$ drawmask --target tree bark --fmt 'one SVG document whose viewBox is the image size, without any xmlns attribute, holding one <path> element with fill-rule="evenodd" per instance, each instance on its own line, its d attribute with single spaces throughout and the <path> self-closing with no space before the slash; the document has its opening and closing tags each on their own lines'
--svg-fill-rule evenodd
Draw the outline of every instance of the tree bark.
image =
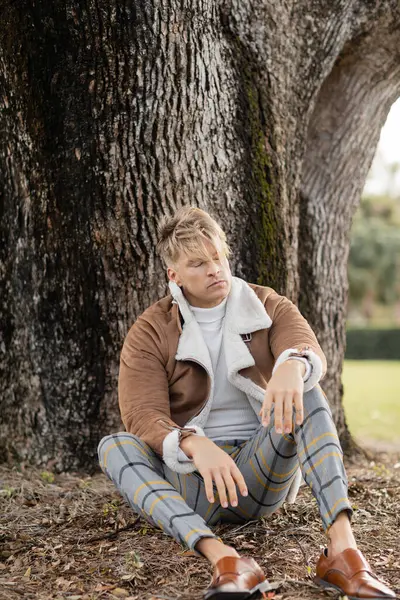
<svg viewBox="0 0 400 600">
<path fill-rule="evenodd" d="M 287 2 L 194 0 L 190 2 L 90 0 L 85 2 L 16 0 L 0 3 L 0 192 L 1 196 L 0 299 L 0 443 L 3 456 L 58 469 L 94 468 L 97 443 L 101 436 L 120 427 L 116 388 L 120 347 L 130 325 L 145 308 L 167 292 L 166 275 L 155 249 L 159 219 L 186 204 L 198 205 L 219 219 L 234 250 L 231 267 L 235 275 L 272 287 L 299 303 L 323 344 L 331 368 L 325 384 L 341 430 L 345 434 L 340 392 L 340 369 L 343 356 L 348 229 L 385 116 L 398 91 L 400 78 L 393 56 L 400 21 L 396 2 L 305 1 L 292 7 Z M 335 115 L 346 111 L 346 126 Z"/>
<path fill-rule="evenodd" d="M 366 178 L 373 159 L 381 130 L 391 106 L 400 94 L 400 26 L 393 27 L 393 21 L 384 13 L 371 31 L 363 31 L 354 39 L 346 43 L 332 70 L 320 90 L 308 130 L 307 149 L 303 164 L 301 190 L 299 246 L 301 289 L 299 301 L 300 309 L 313 328 L 329 359 L 324 388 L 333 408 L 333 414 L 344 449 L 349 452 L 353 446 L 346 422 L 342 404 L 343 388 L 341 380 L 346 334 L 345 327 L 348 297 L 347 267 L 352 219 L 359 202 Z"/>
</svg>

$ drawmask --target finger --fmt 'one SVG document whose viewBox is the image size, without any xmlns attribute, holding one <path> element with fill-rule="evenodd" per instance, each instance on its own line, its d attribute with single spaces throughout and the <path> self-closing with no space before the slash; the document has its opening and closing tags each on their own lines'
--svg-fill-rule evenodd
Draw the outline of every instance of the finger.
<svg viewBox="0 0 400 600">
<path fill-rule="evenodd" d="M 228 467 L 222 473 L 226 489 L 227 489 L 229 499 L 230 503 L 233 507 L 237 506 L 238 502 L 236 486 Z"/>
<path fill-rule="evenodd" d="M 300 426 L 303 422 L 304 417 L 303 406 L 303 401 L 302 394 L 299 392 L 295 392 L 294 398 L 294 402 L 296 413 L 296 424 Z"/>
<path fill-rule="evenodd" d="M 212 503 L 214 502 L 214 494 L 213 490 L 212 477 L 210 471 L 206 471 L 200 472 L 203 478 L 205 486 L 205 491 L 208 501 Z"/>
<path fill-rule="evenodd" d="M 289 433 L 292 431 L 292 427 L 293 421 L 292 423 L 293 413 L 293 392 L 286 392 L 284 400 L 284 429 L 285 433 Z"/>
<path fill-rule="evenodd" d="M 226 490 L 224 481 L 219 471 L 214 471 L 213 474 L 214 480 L 218 489 L 219 497 L 220 504 L 225 508 L 229 507 L 228 506 Z"/>
<path fill-rule="evenodd" d="M 274 396 L 274 400 L 275 408 L 274 412 L 275 420 L 275 429 L 277 433 L 281 434 L 283 425 L 282 423 L 283 417 L 283 403 L 284 395 L 281 393 L 277 392 Z"/>
<path fill-rule="evenodd" d="M 236 483 L 240 491 L 243 496 L 247 496 L 248 494 L 248 490 L 243 476 L 236 464 L 233 464 L 231 471 L 232 476 Z"/>
<path fill-rule="evenodd" d="M 270 414 L 272 405 L 273 397 L 273 393 L 267 389 L 264 400 L 262 410 L 262 422 L 263 426 L 267 426 L 269 424 L 270 420 Z"/>
</svg>

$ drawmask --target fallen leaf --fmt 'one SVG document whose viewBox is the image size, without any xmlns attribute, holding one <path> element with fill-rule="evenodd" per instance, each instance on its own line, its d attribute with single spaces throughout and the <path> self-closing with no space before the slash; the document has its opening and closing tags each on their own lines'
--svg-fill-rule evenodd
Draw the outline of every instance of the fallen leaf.
<svg viewBox="0 0 400 600">
<path fill-rule="evenodd" d="M 131 580 L 135 579 L 136 575 L 135 573 L 130 573 L 132 574 L 124 575 L 120 578 L 124 581 L 133 581 Z"/>
<path fill-rule="evenodd" d="M 56 579 L 56 584 L 58 587 L 67 588 L 73 584 L 73 581 L 69 581 L 62 577 L 60 577 Z"/>
<path fill-rule="evenodd" d="M 31 567 L 30 568 L 29 566 L 25 572 L 23 577 L 29 579 L 31 575 Z"/>
<path fill-rule="evenodd" d="M 118 597 L 125 598 L 129 596 L 130 594 L 128 591 L 122 588 L 115 588 L 112 592 L 112 594 Z"/>
<path fill-rule="evenodd" d="M 97 592 L 107 591 L 115 589 L 116 586 L 114 585 L 105 585 L 99 584 L 95 587 L 94 591 Z"/>
</svg>

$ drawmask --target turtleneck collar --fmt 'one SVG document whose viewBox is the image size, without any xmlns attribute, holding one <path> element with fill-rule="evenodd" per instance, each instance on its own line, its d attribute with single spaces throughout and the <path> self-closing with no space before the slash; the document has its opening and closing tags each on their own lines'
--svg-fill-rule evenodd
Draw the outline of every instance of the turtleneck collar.
<svg viewBox="0 0 400 600">
<path fill-rule="evenodd" d="M 189 306 L 198 322 L 204 322 L 202 323 L 218 321 L 222 319 L 225 315 L 227 300 L 227 296 L 221 303 L 214 307 L 208 308 L 195 307 L 189 304 Z"/>
</svg>

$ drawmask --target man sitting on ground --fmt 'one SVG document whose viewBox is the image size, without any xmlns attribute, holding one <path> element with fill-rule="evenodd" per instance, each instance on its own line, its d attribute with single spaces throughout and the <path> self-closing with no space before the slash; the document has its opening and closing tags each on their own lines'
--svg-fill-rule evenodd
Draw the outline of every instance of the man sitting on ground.
<svg viewBox="0 0 400 600">
<path fill-rule="evenodd" d="M 119 404 L 126 431 L 107 436 L 100 442 L 98 449 L 101 468 L 136 512 L 212 563 L 215 571 L 205 600 L 240 600 L 265 596 L 268 585 L 260 566 L 252 558 L 244 558 L 214 534 L 211 528 L 217 522 L 243 523 L 273 513 L 290 497 L 295 495 L 300 473 L 316 499 L 329 541 L 317 564 L 317 579 L 321 585 L 334 588 L 350 598 L 395 598 L 394 593 L 376 578 L 357 546 L 350 523 L 352 513 L 341 448 L 329 406 L 319 383 L 326 370 L 325 357 L 311 328 L 293 303 L 270 288 L 249 283 L 231 274 L 228 258 L 230 253 L 223 230 L 209 214 L 195 207 L 186 207 L 161 223 L 158 249 L 167 267 L 170 294 L 150 306 L 136 321 L 126 337 L 121 354 L 119 381 Z"/>
</svg>

